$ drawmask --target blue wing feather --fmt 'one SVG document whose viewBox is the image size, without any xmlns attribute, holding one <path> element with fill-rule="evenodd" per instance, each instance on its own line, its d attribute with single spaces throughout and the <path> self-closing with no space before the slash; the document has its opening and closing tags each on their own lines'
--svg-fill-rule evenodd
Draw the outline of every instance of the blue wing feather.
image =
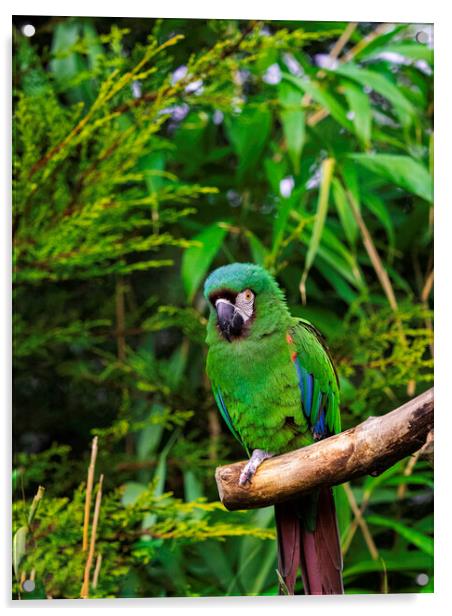
<svg viewBox="0 0 452 616">
<path fill-rule="evenodd" d="M 314 384 L 313 375 L 308 373 L 301 364 L 297 355 L 293 359 L 297 373 L 299 389 L 300 389 L 303 411 L 306 417 L 310 417 L 312 409 L 312 400 Z"/>
<path fill-rule="evenodd" d="M 312 400 L 313 388 L 314 382 L 313 375 L 304 370 L 304 380 L 305 386 L 304 390 L 305 394 L 305 401 L 304 399 L 305 406 L 305 410 L 308 417 L 310 417 L 312 409 Z"/>
<path fill-rule="evenodd" d="M 297 374 L 303 411 L 305 415 L 310 421 L 313 434 L 318 438 L 328 435 L 328 428 L 325 417 L 326 409 L 328 402 L 328 394 L 318 393 L 317 400 L 313 401 L 314 383 L 314 379 L 313 375 L 307 372 L 301 364 L 298 356 L 294 356 L 293 359 Z M 316 418 L 315 422 L 312 426 L 312 420 Z"/>
</svg>

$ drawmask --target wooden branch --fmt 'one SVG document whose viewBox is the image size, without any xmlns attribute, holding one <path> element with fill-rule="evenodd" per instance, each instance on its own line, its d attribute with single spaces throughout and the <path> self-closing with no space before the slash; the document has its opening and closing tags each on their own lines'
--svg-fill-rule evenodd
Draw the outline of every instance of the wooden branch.
<svg viewBox="0 0 452 616">
<path fill-rule="evenodd" d="M 220 499 L 228 510 L 249 509 L 267 506 L 290 499 L 299 494 L 309 492 L 318 487 L 336 485 L 366 474 L 378 475 L 399 460 L 415 452 L 423 446 L 433 426 L 434 401 L 432 388 L 398 408 L 380 417 L 372 417 L 355 427 L 306 447 L 266 460 L 258 470 L 251 483 L 246 487 L 241 487 L 238 482 L 240 474 L 246 462 L 241 462 L 217 468 L 216 478 Z"/>
</svg>

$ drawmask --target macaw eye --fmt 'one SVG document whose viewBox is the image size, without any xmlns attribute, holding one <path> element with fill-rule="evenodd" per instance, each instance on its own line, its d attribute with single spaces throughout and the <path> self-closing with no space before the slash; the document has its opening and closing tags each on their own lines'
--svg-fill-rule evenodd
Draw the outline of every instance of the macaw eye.
<svg viewBox="0 0 452 616">
<path fill-rule="evenodd" d="M 253 300 L 254 296 L 253 292 L 249 289 L 246 289 L 243 293 L 243 299 L 244 297 L 245 301 L 250 302 Z"/>
</svg>

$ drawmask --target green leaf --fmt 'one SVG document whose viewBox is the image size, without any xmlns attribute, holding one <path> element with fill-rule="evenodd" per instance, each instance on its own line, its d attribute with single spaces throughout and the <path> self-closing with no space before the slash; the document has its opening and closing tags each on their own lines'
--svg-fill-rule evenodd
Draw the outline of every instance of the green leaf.
<svg viewBox="0 0 452 616">
<path fill-rule="evenodd" d="M 401 24 L 396 26 L 390 26 L 389 31 L 384 32 L 372 40 L 360 50 L 358 50 L 354 57 L 358 59 L 366 58 L 374 53 L 376 49 L 380 50 L 385 48 L 390 45 L 392 45 L 391 41 L 395 38 L 406 29 L 406 24 Z"/>
<path fill-rule="evenodd" d="M 161 423 L 156 423 L 144 427 L 140 431 L 138 435 L 136 448 L 137 450 L 137 458 L 140 460 L 144 460 L 155 453 L 160 442 L 164 429 L 164 425 Z M 149 417 L 158 416 L 161 412 L 162 408 L 160 405 L 154 404 Z"/>
<path fill-rule="evenodd" d="M 299 174 L 300 164 L 300 158 L 305 139 L 305 114 L 302 108 L 302 101 L 303 95 L 299 88 L 296 88 L 287 81 L 282 80 L 278 89 L 278 97 L 281 105 L 280 116 L 288 152 L 293 168 L 295 174 Z"/>
<path fill-rule="evenodd" d="M 192 301 L 212 262 L 220 249 L 227 232 L 226 226 L 216 223 L 207 227 L 192 239 L 200 245 L 188 248 L 184 251 L 182 262 L 182 279 L 188 302 Z"/>
<path fill-rule="evenodd" d="M 331 285 L 335 291 L 338 297 L 348 304 L 351 304 L 357 300 L 357 294 L 352 289 L 346 281 L 349 278 L 348 273 L 348 267 L 346 263 L 340 262 L 332 253 L 325 259 L 325 252 L 321 251 L 316 262 L 316 267 L 324 277 Z"/>
<path fill-rule="evenodd" d="M 388 181 L 424 199 L 429 202 L 433 202 L 433 181 L 431 176 L 425 166 L 408 156 L 391 154 L 350 154 L 349 158 L 354 160 L 364 167 Z"/>
<path fill-rule="evenodd" d="M 372 59 L 382 52 L 394 54 L 399 54 L 410 60 L 416 61 L 419 60 L 425 60 L 429 65 L 433 64 L 434 53 L 432 48 L 430 48 L 426 45 L 406 42 L 402 42 L 398 43 L 394 42 L 384 47 L 380 47 L 376 49 L 370 54 L 366 55 L 366 59 Z"/>
<path fill-rule="evenodd" d="M 135 482 L 130 481 L 125 484 L 123 493 L 121 499 L 122 504 L 127 506 L 134 504 L 142 493 L 146 491 L 146 485 L 141 483 Z"/>
<path fill-rule="evenodd" d="M 338 485 L 333 487 L 333 493 L 337 516 L 339 530 L 341 539 L 343 539 L 349 527 L 351 520 L 351 510 L 349 502 L 346 494 L 344 489 L 342 485 Z"/>
<path fill-rule="evenodd" d="M 414 119 L 415 113 L 415 109 L 408 99 L 401 93 L 399 88 L 387 78 L 383 75 L 374 71 L 364 68 L 352 63 L 347 63 L 339 67 L 333 72 L 356 81 L 364 87 L 370 87 L 390 101 L 402 125 L 410 125 Z"/>
<path fill-rule="evenodd" d="M 353 246 L 356 242 L 358 234 L 358 227 L 344 189 L 338 179 L 334 177 L 332 184 L 334 202 L 345 234 L 349 243 Z"/>
<path fill-rule="evenodd" d="M 227 130 L 228 136 L 238 157 L 239 161 L 237 169 L 237 175 L 240 182 L 245 175 L 251 172 L 257 165 L 270 133 L 272 117 L 267 105 L 255 105 L 253 106 L 247 106 L 240 114 L 226 118 L 225 123 Z"/>
<path fill-rule="evenodd" d="M 398 474 L 400 475 L 403 471 L 403 459 L 387 469 L 382 473 L 375 477 L 369 476 L 365 478 L 364 483 L 364 490 L 370 494 L 372 494 L 377 488 L 381 488 L 386 482 L 389 479 L 393 477 Z M 358 500 L 358 505 L 360 502 Z"/>
<path fill-rule="evenodd" d="M 39 486 L 37 492 L 34 497 L 31 505 L 28 517 L 28 521 L 27 522 L 29 526 L 33 521 L 39 507 L 41 501 L 44 495 L 45 489 L 43 486 Z"/>
<path fill-rule="evenodd" d="M 229 592 L 228 589 L 231 584 L 231 580 L 234 581 L 234 576 L 230 561 L 225 554 L 221 546 L 215 541 L 206 541 L 199 550 L 201 558 L 205 561 L 209 573 L 214 575 L 217 579 L 220 586 L 223 590 L 227 594 L 233 591 L 238 594 L 239 590 L 234 584 Z"/>
<path fill-rule="evenodd" d="M 377 195 L 363 192 L 362 199 L 365 205 L 377 218 L 385 229 L 390 245 L 394 247 L 395 241 L 395 231 L 390 213 L 384 200 Z"/>
<path fill-rule="evenodd" d="M 85 43 L 87 47 L 87 53 L 89 64 L 90 71 L 94 71 L 97 67 L 99 63 L 100 58 L 104 55 L 104 50 L 97 33 L 92 23 L 84 22 L 82 26 L 83 35 Z"/>
<path fill-rule="evenodd" d="M 369 516 L 366 516 L 366 521 L 370 524 L 392 529 L 407 540 L 409 542 L 415 545 L 428 555 L 433 556 L 434 554 L 434 547 L 433 538 L 430 537 L 396 520 L 376 515 Z"/>
<path fill-rule="evenodd" d="M 275 563 L 276 553 L 274 541 L 264 541 L 252 536 L 242 538 L 240 549 L 237 577 L 245 594 L 256 595 L 260 594 L 265 586 L 266 579 Z M 258 528 L 267 528 L 273 523 L 274 513 L 272 507 L 267 507 L 255 511 L 252 515 L 252 525 Z"/>
<path fill-rule="evenodd" d="M 184 483 L 184 490 L 185 500 L 188 502 L 196 500 L 204 495 L 203 487 L 202 483 L 196 475 L 192 469 L 186 468 L 183 473 Z M 202 513 L 201 511 L 198 513 Z"/>
<path fill-rule="evenodd" d="M 26 545 L 28 530 L 27 526 L 21 526 L 17 531 L 14 536 L 13 541 L 13 566 L 16 578 L 19 579 L 20 565 L 22 561 L 26 554 Z"/>
<path fill-rule="evenodd" d="M 332 177 L 335 161 L 330 158 L 323 161 L 321 171 L 321 179 L 318 202 L 316 216 L 312 233 L 309 244 L 306 258 L 304 271 L 300 283 L 300 288 L 304 302 L 306 304 L 306 294 L 305 285 L 308 273 L 318 250 L 328 208 L 329 197 L 329 193 Z"/>
<path fill-rule="evenodd" d="M 275 195 L 280 195 L 280 183 L 283 178 L 287 175 L 288 171 L 288 166 L 285 158 L 281 158 L 280 160 L 276 161 L 272 158 L 266 158 L 264 161 L 264 167 L 266 176 Z"/>
<path fill-rule="evenodd" d="M 266 258 L 269 252 L 257 236 L 250 231 L 246 231 L 246 235 L 248 239 L 252 256 L 254 262 L 259 265 L 264 266 Z"/>
<path fill-rule="evenodd" d="M 155 496 L 160 496 L 163 494 L 166 481 L 167 469 L 167 458 L 170 451 L 177 439 L 180 433 L 180 429 L 174 431 L 163 449 L 160 453 L 158 459 L 158 463 L 154 475 L 154 480 L 156 480 L 156 486 L 154 492 Z"/>
<path fill-rule="evenodd" d="M 294 202 L 294 198 L 286 198 L 279 201 L 277 209 L 277 213 L 274 219 L 272 231 L 273 231 L 272 252 L 273 259 L 277 254 L 280 245 L 283 239 L 290 213 L 293 208 Z"/>
<path fill-rule="evenodd" d="M 347 112 L 345 108 L 336 96 L 332 92 L 331 88 L 319 83 L 318 81 L 310 80 L 305 74 L 304 78 L 299 78 L 284 72 L 283 79 L 296 86 L 303 92 L 309 95 L 330 113 L 333 118 L 343 126 L 351 131 L 353 130 L 353 126 L 351 122 L 347 117 Z"/>
<path fill-rule="evenodd" d="M 432 488 L 434 487 L 434 483 L 431 477 L 423 476 L 425 475 L 416 474 L 418 475 L 403 476 L 399 477 L 395 477 L 387 481 L 387 485 L 393 485 L 397 486 L 402 484 L 409 485 L 423 485 Z"/>
<path fill-rule="evenodd" d="M 93 87 L 90 80 L 81 78 L 85 72 L 88 78 L 87 68 L 87 64 L 81 55 L 75 51 L 75 45 L 80 41 L 81 25 L 78 21 L 67 21 L 60 23 L 56 26 L 52 42 L 52 53 L 54 56 L 50 63 L 50 69 L 59 86 L 67 91 L 65 93 L 72 102 L 84 101 L 87 104 L 93 103 L 95 97 Z"/>
<path fill-rule="evenodd" d="M 384 553 L 384 562 L 387 571 L 413 571 L 426 570 L 433 566 L 433 559 L 422 552 L 412 551 L 399 552 L 396 558 L 394 553 L 387 550 Z M 343 577 L 346 578 L 361 574 L 373 572 L 382 572 L 382 567 L 381 562 L 377 560 L 360 560 L 358 563 L 345 567 L 343 573 Z"/>
<path fill-rule="evenodd" d="M 18 484 L 18 481 L 22 473 L 22 470 L 18 468 L 14 468 L 12 472 L 12 487 L 13 493 L 16 489 Z"/>
<path fill-rule="evenodd" d="M 330 250 L 334 255 L 342 260 L 343 259 L 348 264 L 352 282 L 358 288 L 364 288 L 365 286 L 357 261 L 356 256 L 348 248 L 344 243 L 339 240 L 335 232 L 334 232 L 327 223 L 323 230 L 322 240 L 318 250 L 318 254 L 324 254 L 322 250 L 326 249 Z"/>
<path fill-rule="evenodd" d="M 358 178 L 357 167 L 354 161 L 349 158 L 344 158 L 341 162 L 341 168 L 340 168 L 344 181 L 345 187 L 350 191 L 354 198 L 358 209 L 360 209 L 360 203 L 361 199 L 360 192 L 360 178 Z"/>
<path fill-rule="evenodd" d="M 154 151 L 143 156 L 136 167 L 142 172 L 145 177 L 145 181 L 149 194 L 157 193 L 164 184 L 165 180 L 164 172 L 166 160 L 166 153 L 159 151 Z"/>
<path fill-rule="evenodd" d="M 353 116 L 353 121 L 352 119 L 356 134 L 365 148 L 369 147 L 371 139 L 371 127 L 372 123 L 371 106 L 369 98 L 367 94 L 360 87 L 353 83 L 350 82 L 343 85 L 344 94 L 347 100 L 349 106 L 350 112 Z"/>
<path fill-rule="evenodd" d="M 334 250 L 327 246 L 321 244 L 318 249 L 318 257 L 323 259 L 330 267 L 338 273 L 346 280 L 356 288 L 359 288 L 363 286 L 362 282 L 357 275 L 356 265 L 354 262 L 350 263 L 350 260 L 342 257 Z M 351 256 L 351 252 L 347 254 Z"/>
<path fill-rule="evenodd" d="M 325 335 L 327 339 L 333 338 L 340 331 L 341 325 L 341 319 L 335 314 L 333 310 L 322 308 L 321 306 L 310 303 L 312 304 L 306 306 L 294 305 L 290 305 L 290 311 L 292 315 L 307 319 Z"/>
</svg>

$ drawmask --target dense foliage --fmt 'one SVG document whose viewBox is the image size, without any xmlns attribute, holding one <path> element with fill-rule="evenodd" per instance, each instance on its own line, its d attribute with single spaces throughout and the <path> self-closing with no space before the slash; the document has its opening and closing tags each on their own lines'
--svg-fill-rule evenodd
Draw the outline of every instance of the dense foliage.
<svg viewBox="0 0 452 616">
<path fill-rule="evenodd" d="M 277 593 L 273 509 L 228 513 L 218 502 L 213 471 L 218 464 L 243 458 L 243 452 L 220 421 L 204 370 L 206 307 L 201 291 L 204 277 L 215 266 L 236 260 L 265 264 L 285 289 L 292 314 L 307 317 L 325 334 L 337 363 L 342 389 L 342 423 L 345 428 L 387 411 L 432 385 L 432 87 L 433 51 L 414 26 L 384 24 L 41 18 L 34 38 L 28 39 L 17 28 L 14 38 L 13 266 L 14 284 L 14 467 L 13 471 L 14 597 L 80 597 L 88 551 L 81 548 L 91 440 L 99 437 L 94 486 L 103 473 L 102 499 L 89 588 L 89 597 L 198 596 Z M 368 477 L 335 490 L 344 555 L 345 592 L 413 592 L 433 589 L 433 473 L 427 462 L 410 457 L 377 477 Z M 27 594 L 22 583 L 31 576 L 36 588 Z M 356 508 L 360 506 L 364 521 L 357 525 Z"/>
</svg>

